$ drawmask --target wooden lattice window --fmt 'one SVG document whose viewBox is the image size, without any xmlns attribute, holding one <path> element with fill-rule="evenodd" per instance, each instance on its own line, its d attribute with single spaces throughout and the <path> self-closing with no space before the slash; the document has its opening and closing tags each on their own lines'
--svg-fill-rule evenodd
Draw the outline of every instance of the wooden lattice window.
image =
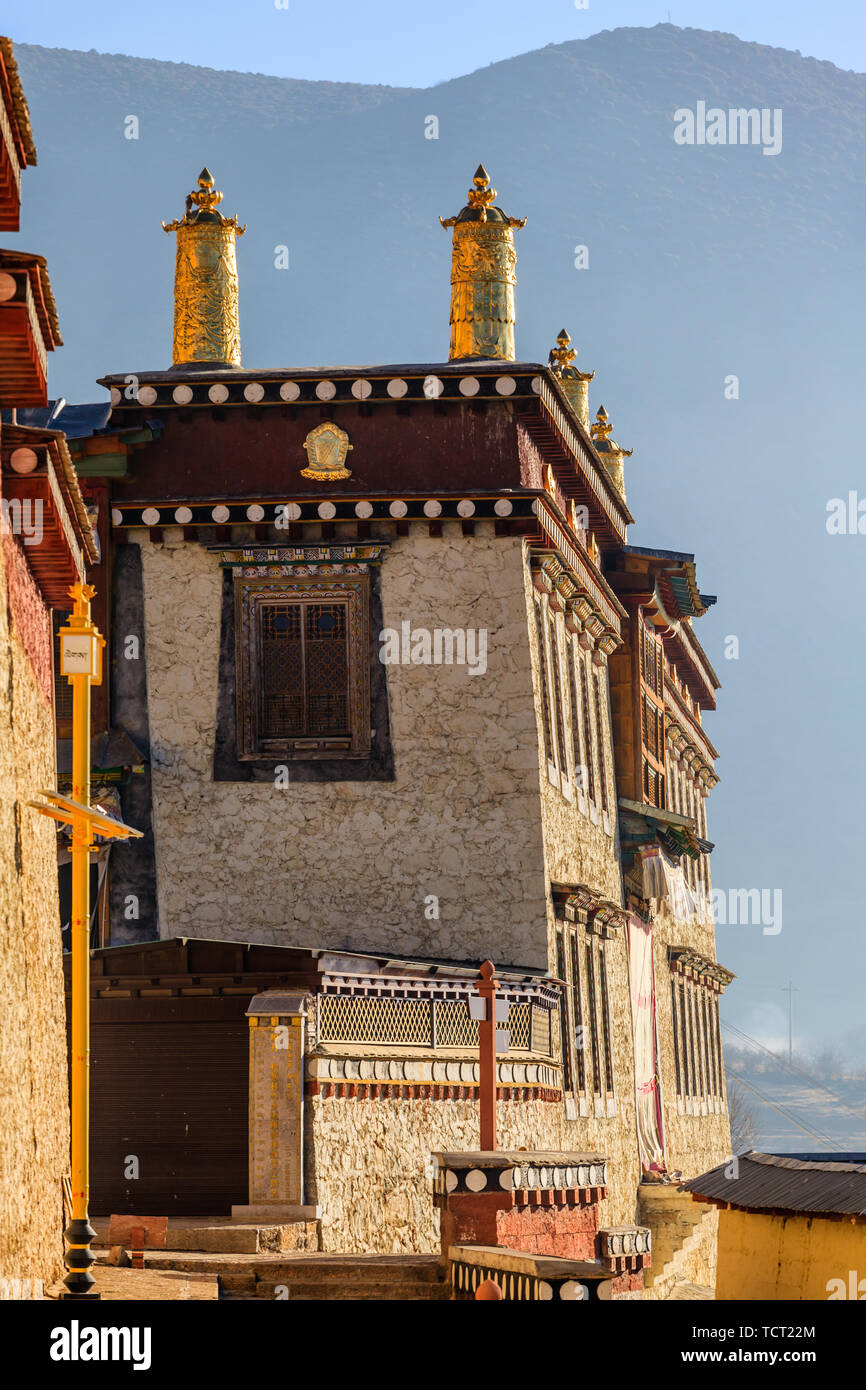
<svg viewBox="0 0 866 1390">
<path fill-rule="evenodd" d="M 677 1096 L 684 1096 L 683 1081 L 683 1062 L 681 1042 L 680 1015 L 677 978 L 671 977 L 671 1010 L 676 1092 Z"/>
<path fill-rule="evenodd" d="M 592 940 L 586 940 L 585 947 L 586 973 L 593 1080 L 593 1091 L 600 1096 L 603 1092 L 603 1083 L 601 1061 L 601 1043 L 594 954 Z"/>
<path fill-rule="evenodd" d="M 560 1029 L 564 1089 L 571 1091 L 573 1083 L 572 1052 L 573 1039 L 571 1019 L 569 1015 L 568 1000 L 567 969 L 563 926 L 557 926 L 555 935 L 556 947 L 557 974 L 564 987 L 561 1003 L 561 1031 Z"/>
<path fill-rule="evenodd" d="M 355 757 L 368 753 L 370 744 L 369 628 L 367 576 L 356 579 L 236 579 L 236 629 L 238 752 L 240 758 L 282 757 L 293 758 Z"/>
<path fill-rule="evenodd" d="M 595 802 L 596 797 L 594 763 L 594 757 L 585 660 L 582 652 L 578 647 L 577 656 L 580 685 L 585 754 L 585 764 L 587 772 L 587 790 L 590 801 Z"/>
<path fill-rule="evenodd" d="M 572 1017 L 575 1042 L 577 1092 L 584 1094 L 587 1088 L 586 1063 L 586 1041 L 581 993 L 581 978 L 578 935 L 576 931 L 570 933 L 570 948 Z"/>
<path fill-rule="evenodd" d="M 57 737 L 71 737 L 73 708 L 73 695 L 71 682 L 60 672 L 60 646 L 59 631 L 67 622 L 70 613 L 53 610 L 52 616 L 54 675 L 54 702 Z"/>
<path fill-rule="evenodd" d="M 602 1039 L 604 1055 L 604 1070 L 606 1091 L 608 1095 L 612 1095 L 614 1091 L 613 1058 L 610 1015 L 610 1006 L 606 954 L 606 944 L 603 939 L 598 941 L 598 961 Z"/>
<path fill-rule="evenodd" d="M 266 739 L 350 737 L 349 692 L 349 661 L 346 602 L 327 604 L 300 602 L 277 602 L 260 605 L 262 737 Z"/>
<path fill-rule="evenodd" d="M 607 771 L 604 733 L 605 729 L 605 722 L 603 718 L 603 706 L 601 692 L 601 679 L 597 670 L 593 675 L 595 705 L 596 727 L 598 746 L 599 772 L 599 782 L 602 812 L 607 813 L 608 809 L 607 780 Z"/>
<path fill-rule="evenodd" d="M 645 622 L 641 628 L 641 670 L 640 715 L 642 790 L 644 802 L 659 808 L 665 808 L 665 730 L 663 704 L 664 663 L 662 645 Z"/>
<path fill-rule="evenodd" d="M 567 657 L 571 736 L 573 764 L 575 771 L 575 779 L 580 790 L 585 790 L 586 778 L 584 756 L 581 749 L 581 711 L 577 684 L 575 663 L 579 649 L 574 639 L 567 639 Z"/>
<path fill-rule="evenodd" d="M 535 609 L 539 654 L 539 665 L 541 684 L 542 716 L 544 743 L 546 756 L 549 762 L 554 762 L 550 710 L 550 693 L 548 675 L 544 625 L 540 602 L 536 601 Z"/>
<path fill-rule="evenodd" d="M 560 664 L 555 619 L 551 613 L 549 623 L 550 655 L 552 679 L 552 685 L 556 738 L 555 761 L 563 775 L 567 775 L 567 768 L 562 686 L 560 672 Z"/>
<path fill-rule="evenodd" d="M 688 1002 L 686 984 L 681 978 L 678 982 L 679 1002 L 679 1014 L 682 1043 L 682 1053 L 683 1077 L 686 1096 L 690 1097 L 695 1094 L 695 1085 L 694 1080 L 695 1074 L 689 1022 Z"/>
</svg>

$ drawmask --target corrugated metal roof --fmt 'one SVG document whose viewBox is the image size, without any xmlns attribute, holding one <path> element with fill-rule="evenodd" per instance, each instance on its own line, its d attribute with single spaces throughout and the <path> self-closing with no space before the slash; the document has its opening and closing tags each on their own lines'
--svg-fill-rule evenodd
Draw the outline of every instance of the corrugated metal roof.
<svg viewBox="0 0 866 1390">
<path fill-rule="evenodd" d="M 682 1184 L 684 1189 L 715 1202 L 753 1211 L 776 1211 L 813 1214 L 866 1216 L 866 1155 L 861 1161 L 805 1160 L 788 1155 L 751 1152 L 737 1159 L 736 1176 L 731 1175 L 732 1160 Z"/>
</svg>

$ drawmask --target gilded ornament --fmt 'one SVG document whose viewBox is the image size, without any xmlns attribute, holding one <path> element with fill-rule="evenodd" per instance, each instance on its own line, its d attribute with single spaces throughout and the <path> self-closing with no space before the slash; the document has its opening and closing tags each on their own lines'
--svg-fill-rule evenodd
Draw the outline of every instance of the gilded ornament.
<svg viewBox="0 0 866 1390">
<path fill-rule="evenodd" d="M 514 326 L 515 322 L 514 289 L 516 278 L 516 255 L 512 229 L 524 227 L 526 220 L 509 217 L 493 204 L 497 195 L 483 166 L 479 166 L 473 178 L 473 188 L 469 190 L 467 205 L 454 217 L 439 220 L 444 228 L 453 228 L 449 360 L 477 357 L 515 361 Z"/>
<path fill-rule="evenodd" d="M 623 459 L 633 456 L 633 450 L 623 449 L 611 438 L 612 424 L 604 407 L 600 406 L 594 423 L 591 428 L 591 436 L 597 452 L 604 463 L 611 480 L 624 502 L 626 497 Z"/>
<path fill-rule="evenodd" d="M 166 232 L 177 232 L 177 246 L 175 274 L 173 364 L 208 362 L 240 366 L 241 358 L 238 312 L 238 282 L 236 258 L 236 240 L 247 229 L 238 225 L 237 217 L 226 218 L 216 210 L 224 195 L 214 187 L 213 177 L 205 167 L 199 177 L 197 189 L 187 196 L 184 218 L 162 225 Z"/>
<path fill-rule="evenodd" d="M 348 451 L 353 448 L 346 433 L 332 422 L 324 422 L 309 433 L 304 441 L 304 445 L 308 458 L 308 466 L 301 470 L 301 476 L 319 481 L 334 481 L 349 478 L 352 472 L 344 466 Z"/>
<path fill-rule="evenodd" d="M 558 379 L 571 406 L 580 423 L 586 430 L 590 430 L 589 413 L 589 384 L 594 378 L 595 372 L 584 373 L 573 365 L 577 356 L 576 350 L 572 348 L 569 334 L 563 328 L 557 337 L 556 346 L 549 352 L 549 365 L 551 370 Z"/>
</svg>

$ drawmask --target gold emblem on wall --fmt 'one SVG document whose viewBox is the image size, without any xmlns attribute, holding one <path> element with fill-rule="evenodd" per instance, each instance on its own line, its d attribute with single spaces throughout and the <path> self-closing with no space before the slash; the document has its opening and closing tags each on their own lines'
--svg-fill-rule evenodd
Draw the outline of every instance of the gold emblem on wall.
<svg viewBox="0 0 866 1390">
<path fill-rule="evenodd" d="M 333 423 L 325 422 L 311 431 L 303 442 L 308 458 L 308 466 L 300 471 L 303 477 L 321 481 L 334 481 L 349 478 L 352 472 L 344 466 L 348 451 L 353 448 L 346 433 Z"/>
</svg>

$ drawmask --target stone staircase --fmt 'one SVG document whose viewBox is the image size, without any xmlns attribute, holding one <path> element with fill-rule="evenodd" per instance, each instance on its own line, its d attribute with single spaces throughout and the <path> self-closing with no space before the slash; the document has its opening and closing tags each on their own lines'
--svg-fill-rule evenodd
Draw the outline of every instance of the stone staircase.
<svg viewBox="0 0 866 1390">
<path fill-rule="evenodd" d="M 434 1255 L 361 1256 L 317 1253 L 214 1254 L 209 1252 L 153 1251 L 146 1256 L 147 1269 L 211 1274 L 218 1278 L 221 1299 L 232 1301 L 243 1300 L 428 1301 L 449 1299 L 451 1291 L 439 1258 Z"/>
<path fill-rule="evenodd" d="M 166 1248 L 145 1250 L 145 1269 L 153 1273 L 217 1278 L 220 1299 L 232 1301 L 256 1299 L 303 1300 L 433 1301 L 450 1299 L 451 1290 L 438 1255 L 374 1255 L 360 1256 L 323 1253 L 318 1250 L 319 1236 L 316 1222 L 295 1222 L 282 1225 L 261 1225 L 235 1222 L 227 1218 L 201 1219 L 169 1218 Z M 93 1218 L 98 1238 L 93 1242 L 101 1267 L 108 1263 L 108 1219 Z"/>
<path fill-rule="evenodd" d="M 640 1201 L 641 1220 L 652 1230 L 652 1267 L 645 1272 L 644 1298 L 652 1300 L 714 1299 L 718 1213 L 715 1207 L 696 1203 L 689 1193 L 680 1192 L 674 1185 L 648 1185 L 641 1188 Z"/>
</svg>

